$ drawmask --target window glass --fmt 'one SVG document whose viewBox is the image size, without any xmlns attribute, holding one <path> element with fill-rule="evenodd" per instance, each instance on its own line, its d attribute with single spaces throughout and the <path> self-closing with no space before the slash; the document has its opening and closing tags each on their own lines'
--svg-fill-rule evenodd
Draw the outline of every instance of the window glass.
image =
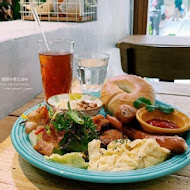
<svg viewBox="0 0 190 190">
<path fill-rule="evenodd" d="M 189 13 L 190 7 L 190 0 L 149 0 L 148 15 L 148 20 L 147 33 L 148 35 L 152 35 L 169 36 L 167 35 L 174 36 L 190 36 L 190 11 Z"/>
<path fill-rule="evenodd" d="M 13 20 L 20 19 L 20 15 L 19 10 L 20 12 L 20 7 L 19 0 L 0 0 L 0 21 L 8 21 Z"/>
</svg>

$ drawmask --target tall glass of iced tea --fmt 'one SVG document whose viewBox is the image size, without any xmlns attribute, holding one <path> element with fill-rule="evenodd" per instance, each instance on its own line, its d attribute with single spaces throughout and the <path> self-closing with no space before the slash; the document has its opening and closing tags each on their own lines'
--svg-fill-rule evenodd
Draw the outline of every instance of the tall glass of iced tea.
<svg viewBox="0 0 190 190">
<path fill-rule="evenodd" d="M 57 39 L 59 40 L 48 41 L 46 45 L 43 41 L 39 41 L 40 52 L 39 50 L 39 55 L 41 70 L 41 72 L 43 87 L 46 102 L 51 96 L 58 94 L 65 93 L 69 93 L 71 88 L 72 80 L 72 67 L 74 48 L 74 41 L 70 40 L 62 39 Z M 49 50 L 47 50 L 47 45 L 48 43 Z"/>
</svg>

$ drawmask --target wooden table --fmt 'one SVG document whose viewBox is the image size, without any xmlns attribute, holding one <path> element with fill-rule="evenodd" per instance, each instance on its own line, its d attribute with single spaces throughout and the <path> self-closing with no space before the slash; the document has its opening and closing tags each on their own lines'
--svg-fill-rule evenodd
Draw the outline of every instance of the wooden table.
<svg viewBox="0 0 190 190">
<path fill-rule="evenodd" d="M 190 37 L 184 37 L 174 36 L 176 37 L 170 36 L 158 36 L 140 35 L 131 35 L 133 36 L 128 36 L 119 41 L 116 45 L 119 49 L 121 43 L 142 44 L 141 45 L 159 46 L 185 46 L 189 47 L 190 45 Z"/>
<path fill-rule="evenodd" d="M 43 94 L 41 94 L 0 121 L 0 185 L 0 189 L 11 190 L 15 189 L 24 190 L 43 189 L 47 190 L 51 189 L 56 190 L 58 189 L 71 190 L 92 189 L 103 190 L 107 189 L 112 190 L 128 189 L 153 190 L 170 190 L 180 190 L 178 189 L 186 190 L 190 190 L 190 165 L 179 171 L 165 177 L 160 178 L 153 180 L 131 184 L 96 184 L 84 182 L 76 181 L 52 175 L 33 166 L 26 161 L 16 152 L 11 143 L 10 134 L 11 129 L 14 123 L 22 113 L 37 104 L 41 103 L 43 100 Z M 180 108 L 189 113 L 190 113 L 190 85 L 186 84 L 177 84 L 165 82 L 158 82 L 156 83 L 152 83 L 155 89 L 156 93 L 157 99 L 174 105 Z"/>
</svg>

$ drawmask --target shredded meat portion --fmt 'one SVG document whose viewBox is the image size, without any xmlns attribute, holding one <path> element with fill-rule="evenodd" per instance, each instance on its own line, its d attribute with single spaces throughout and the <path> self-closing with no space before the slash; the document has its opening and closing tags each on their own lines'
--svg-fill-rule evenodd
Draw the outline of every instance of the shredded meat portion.
<svg viewBox="0 0 190 190">
<path fill-rule="evenodd" d="M 98 107 L 97 103 L 93 102 L 87 102 L 83 100 L 83 102 L 82 100 L 79 104 L 78 102 L 78 105 L 85 110 L 92 109 L 93 108 L 97 108 Z"/>
<path fill-rule="evenodd" d="M 97 130 L 100 131 L 101 131 L 101 129 L 110 125 L 110 121 L 106 119 L 103 115 L 100 114 L 92 117 L 93 123 L 97 126 Z"/>
<path fill-rule="evenodd" d="M 111 142 L 115 140 L 127 138 L 127 137 L 123 135 L 124 134 L 119 131 L 114 129 L 110 129 L 110 130 L 105 131 L 101 133 L 100 138 L 102 146 L 105 147 Z"/>
</svg>

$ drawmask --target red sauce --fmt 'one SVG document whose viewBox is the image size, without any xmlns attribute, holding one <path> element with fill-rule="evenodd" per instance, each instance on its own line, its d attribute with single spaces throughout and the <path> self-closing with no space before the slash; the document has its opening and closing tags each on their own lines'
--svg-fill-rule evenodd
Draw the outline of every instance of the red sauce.
<svg viewBox="0 0 190 190">
<path fill-rule="evenodd" d="M 179 126 L 172 122 L 165 120 L 157 119 L 153 119 L 146 122 L 149 124 L 157 127 L 163 128 L 174 129 L 180 128 L 179 127 Z"/>
</svg>

